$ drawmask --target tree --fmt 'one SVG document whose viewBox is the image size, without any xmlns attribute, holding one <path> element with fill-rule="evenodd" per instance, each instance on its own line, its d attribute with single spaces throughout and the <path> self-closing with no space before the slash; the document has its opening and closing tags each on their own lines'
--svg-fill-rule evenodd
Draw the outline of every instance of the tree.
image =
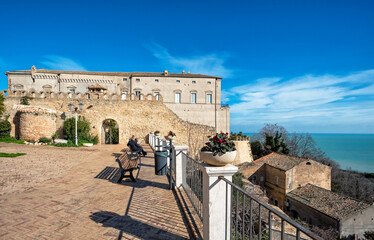
<svg viewBox="0 0 374 240">
<path fill-rule="evenodd" d="M 282 137 L 282 134 L 278 133 L 278 131 L 276 131 L 275 136 L 269 135 L 266 132 L 266 138 L 265 145 L 269 153 L 274 152 L 282 153 L 287 154 L 289 153 L 289 150 L 287 145 Z"/>
<path fill-rule="evenodd" d="M 0 116 L 1 118 L 6 110 L 4 102 L 5 102 L 5 96 L 2 94 L 0 94 Z"/>
<path fill-rule="evenodd" d="M 81 140 L 91 141 L 91 136 L 89 132 L 90 130 L 90 122 L 86 121 L 84 117 L 79 116 L 78 118 L 77 125 L 77 129 L 78 139 Z M 68 118 L 70 119 L 66 119 L 63 126 L 63 130 L 64 138 L 73 141 L 75 140 L 75 118 Z"/>
</svg>

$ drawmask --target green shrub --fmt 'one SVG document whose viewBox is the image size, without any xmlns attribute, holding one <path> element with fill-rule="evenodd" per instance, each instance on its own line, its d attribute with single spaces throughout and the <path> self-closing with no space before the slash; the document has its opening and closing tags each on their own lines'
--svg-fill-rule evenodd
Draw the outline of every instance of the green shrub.
<svg viewBox="0 0 374 240">
<path fill-rule="evenodd" d="M 51 143 L 52 140 L 46 137 L 41 137 L 39 140 L 39 142 L 44 143 Z"/>
<path fill-rule="evenodd" d="M 30 97 L 26 96 L 23 96 L 20 101 L 20 104 L 25 105 L 30 105 L 29 102 Z"/>
<path fill-rule="evenodd" d="M 86 140 L 90 141 L 91 140 L 91 136 L 89 132 L 90 130 L 90 122 L 86 121 L 84 117 L 79 116 L 77 123 L 77 127 L 78 139 L 82 140 Z M 63 130 L 64 138 L 68 140 L 75 141 L 75 118 L 68 118 L 70 119 L 66 119 L 63 126 Z"/>
<path fill-rule="evenodd" d="M 25 144 L 24 141 L 16 139 L 17 138 L 11 137 L 2 137 L 4 138 L 0 138 L 0 142 L 10 143 Z"/>
<path fill-rule="evenodd" d="M 112 128 L 112 134 L 113 140 L 113 144 L 118 144 L 119 142 L 119 128 Z"/>
<path fill-rule="evenodd" d="M 93 137 L 91 135 L 91 139 L 92 143 L 96 145 L 97 143 L 98 145 L 98 136 L 97 135 Z"/>
<path fill-rule="evenodd" d="M 1 121 L 0 122 L 0 138 L 9 137 L 10 137 L 11 125 L 11 123 L 6 119 Z"/>
</svg>

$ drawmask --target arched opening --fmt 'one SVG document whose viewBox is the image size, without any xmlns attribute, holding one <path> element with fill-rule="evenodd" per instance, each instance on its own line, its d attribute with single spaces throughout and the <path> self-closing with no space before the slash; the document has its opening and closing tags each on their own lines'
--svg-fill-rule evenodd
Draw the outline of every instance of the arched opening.
<svg viewBox="0 0 374 240">
<path fill-rule="evenodd" d="M 102 137 L 101 142 L 104 144 L 118 144 L 119 142 L 119 129 L 118 124 L 115 120 L 111 119 L 107 119 L 103 121 L 102 128 Z"/>
</svg>

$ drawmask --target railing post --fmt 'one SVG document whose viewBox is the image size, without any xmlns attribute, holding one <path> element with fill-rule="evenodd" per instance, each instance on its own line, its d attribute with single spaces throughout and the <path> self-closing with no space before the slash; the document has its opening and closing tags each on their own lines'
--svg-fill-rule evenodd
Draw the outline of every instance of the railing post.
<svg viewBox="0 0 374 240">
<path fill-rule="evenodd" d="M 231 210 L 231 186 L 217 177 L 222 176 L 232 182 L 232 176 L 238 171 L 237 167 L 230 164 L 221 167 L 213 166 L 203 163 L 201 165 L 203 173 L 203 236 L 204 240 L 218 240 L 231 239 L 231 226 L 230 222 Z"/>
<path fill-rule="evenodd" d="M 183 154 L 179 152 L 184 152 L 182 153 L 187 154 L 188 146 L 173 146 L 175 147 L 176 155 L 177 155 L 175 161 L 175 181 L 176 187 L 177 187 L 181 186 L 185 177 L 185 171 L 183 171 Z"/>
</svg>

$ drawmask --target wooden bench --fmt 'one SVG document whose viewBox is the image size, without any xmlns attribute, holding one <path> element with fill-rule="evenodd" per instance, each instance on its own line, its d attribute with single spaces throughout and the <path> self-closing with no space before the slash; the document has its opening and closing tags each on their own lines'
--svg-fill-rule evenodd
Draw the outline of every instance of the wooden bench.
<svg viewBox="0 0 374 240">
<path fill-rule="evenodd" d="M 120 170 L 120 177 L 117 182 L 118 183 L 120 183 L 124 177 L 130 177 L 133 182 L 136 182 L 136 180 L 133 175 L 133 170 L 140 169 L 139 163 L 140 164 L 141 163 L 141 159 L 139 155 L 132 155 L 128 154 L 126 150 L 125 151 L 119 158 L 116 159 L 117 163 L 118 162 Z M 125 175 L 126 171 L 130 173 L 130 175 Z"/>
</svg>

